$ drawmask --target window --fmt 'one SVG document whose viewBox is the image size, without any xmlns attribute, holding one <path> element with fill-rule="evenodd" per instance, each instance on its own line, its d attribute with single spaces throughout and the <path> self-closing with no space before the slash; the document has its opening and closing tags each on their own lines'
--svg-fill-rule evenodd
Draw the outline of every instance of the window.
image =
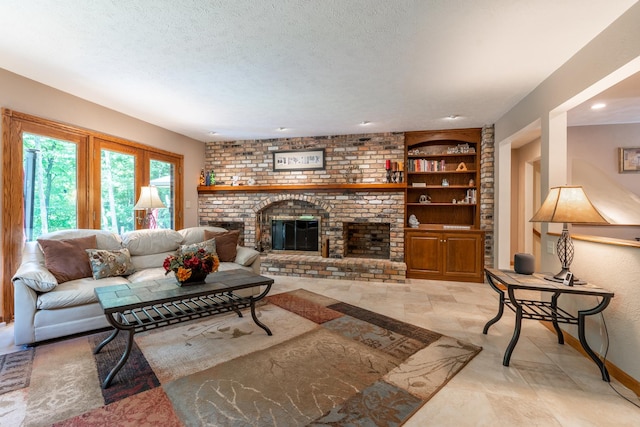
<svg viewBox="0 0 640 427">
<path fill-rule="evenodd" d="M 3 319 L 13 319 L 13 291 L 10 280 L 20 261 L 23 240 L 35 240 L 42 234 L 62 229 L 79 228 L 107 229 L 120 234 L 144 226 L 133 209 L 142 186 L 156 185 L 167 208 L 157 210 L 158 227 L 178 229 L 182 227 L 182 170 L 183 156 L 137 143 L 3 109 L 3 188 L 4 192 L 2 218 L 2 309 Z"/>
<path fill-rule="evenodd" d="M 167 208 L 158 210 L 156 220 L 159 228 L 173 228 L 175 213 L 175 178 L 174 180 L 176 166 L 173 162 L 154 159 L 150 159 L 150 168 L 149 180 L 150 185 L 157 187 L 160 198 Z"/>
<path fill-rule="evenodd" d="M 101 206 L 100 211 L 101 229 L 121 234 L 135 229 L 134 207 L 136 190 L 135 185 L 136 155 L 101 149 Z"/>
<path fill-rule="evenodd" d="M 30 241 L 45 233 L 62 229 L 77 228 L 77 192 L 78 148 L 75 143 L 25 132 L 23 132 L 23 171 L 24 226 L 26 240 Z"/>
</svg>

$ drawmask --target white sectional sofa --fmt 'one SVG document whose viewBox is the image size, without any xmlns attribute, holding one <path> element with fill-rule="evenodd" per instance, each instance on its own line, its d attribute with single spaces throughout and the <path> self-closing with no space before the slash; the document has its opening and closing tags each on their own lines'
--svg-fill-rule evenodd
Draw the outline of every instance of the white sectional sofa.
<svg viewBox="0 0 640 427">
<path fill-rule="evenodd" d="M 181 230 L 139 230 L 120 235 L 106 231 L 88 229 L 64 230 L 43 235 L 39 239 L 52 240 L 73 239 L 96 235 L 96 249 L 115 251 L 125 248 L 129 250 L 131 265 L 127 275 L 101 278 L 97 280 L 92 276 L 58 283 L 57 279 L 45 266 L 45 257 L 38 242 L 27 242 L 24 248 L 21 265 L 13 278 L 15 309 L 15 345 L 27 345 L 64 336 L 102 328 L 109 326 L 94 293 L 94 288 L 98 287 L 173 277 L 173 272 L 166 276 L 163 263 L 167 256 L 175 254 L 181 245 L 189 245 L 204 241 L 205 230 L 224 233 L 225 229 L 214 227 L 194 227 Z M 260 257 L 258 252 L 251 248 L 236 246 L 237 253 L 233 262 L 221 262 L 218 270 L 245 269 L 260 274 Z"/>
</svg>

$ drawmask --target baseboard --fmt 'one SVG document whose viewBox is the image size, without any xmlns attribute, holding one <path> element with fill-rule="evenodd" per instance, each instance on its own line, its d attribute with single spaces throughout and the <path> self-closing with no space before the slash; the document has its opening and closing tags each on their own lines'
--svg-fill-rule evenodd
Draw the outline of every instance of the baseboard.
<svg viewBox="0 0 640 427">
<path fill-rule="evenodd" d="M 608 360 L 606 360 L 605 365 L 611 377 L 615 378 L 617 380 L 623 385 L 631 390 L 640 398 L 640 382 L 626 373 Z M 590 358 L 582 347 L 579 340 L 563 330 L 563 334 L 565 342 L 578 351 L 584 356 L 590 359 Z M 547 321 L 541 321 L 541 323 L 552 332 L 556 334 L 555 330 L 552 323 Z"/>
</svg>

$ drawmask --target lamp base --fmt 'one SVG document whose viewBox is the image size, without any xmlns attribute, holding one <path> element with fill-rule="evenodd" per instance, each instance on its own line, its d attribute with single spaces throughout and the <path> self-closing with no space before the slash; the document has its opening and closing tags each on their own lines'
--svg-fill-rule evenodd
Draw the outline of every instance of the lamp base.
<svg viewBox="0 0 640 427">
<path fill-rule="evenodd" d="M 544 276 L 544 279 L 555 282 L 563 283 L 568 273 L 570 272 L 568 268 L 563 268 L 560 272 L 553 276 Z M 574 276 L 573 279 L 573 284 L 576 285 L 582 285 L 586 284 L 586 282 L 582 280 L 578 279 Z"/>
</svg>

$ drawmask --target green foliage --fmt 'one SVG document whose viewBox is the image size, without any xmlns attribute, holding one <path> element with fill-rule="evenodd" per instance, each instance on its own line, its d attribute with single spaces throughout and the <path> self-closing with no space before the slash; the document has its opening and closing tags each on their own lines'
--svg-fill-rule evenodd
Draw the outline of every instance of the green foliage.
<svg viewBox="0 0 640 427">
<path fill-rule="evenodd" d="M 133 208 L 135 204 L 135 156 L 106 150 L 102 150 L 101 157 L 101 228 L 118 233 L 135 230 L 135 220 Z"/>
<path fill-rule="evenodd" d="M 76 157 L 76 145 L 73 143 L 25 133 L 23 139 L 24 152 L 30 149 L 36 151 L 36 165 L 34 181 L 33 206 L 33 221 L 32 226 L 34 239 L 42 233 L 64 229 L 75 228 L 77 224 L 77 203 L 76 196 L 77 180 Z M 24 156 L 26 166 L 27 156 Z"/>
<path fill-rule="evenodd" d="M 55 139 L 32 134 L 23 133 L 23 151 L 25 178 L 25 225 L 27 238 L 32 241 L 42 234 L 57 230 L 77 228 L 77 191 L 78 183 L 77 160 L 77 147 L 75 143 Z M 118 233 L 135 230 L 135 213 L 133 209 L 137 199 L 135 177 L 136 166 L 135 156 L 113 151 L 101 150 L 101 228 Z M 157 185 L 161 199 L 169 208 L 157 210 L 157 222 L 159 228 L 173 228 L 174 206 L 174 171 L 171 163 L 151 159 L 150 166 L 150 179 L 159 181 Z M 28 176 L 30 151 L 36 152 L 32 179 Z M 26 209 L 31 191 L 33 195 L 33 211 Z"/>
</svg>

